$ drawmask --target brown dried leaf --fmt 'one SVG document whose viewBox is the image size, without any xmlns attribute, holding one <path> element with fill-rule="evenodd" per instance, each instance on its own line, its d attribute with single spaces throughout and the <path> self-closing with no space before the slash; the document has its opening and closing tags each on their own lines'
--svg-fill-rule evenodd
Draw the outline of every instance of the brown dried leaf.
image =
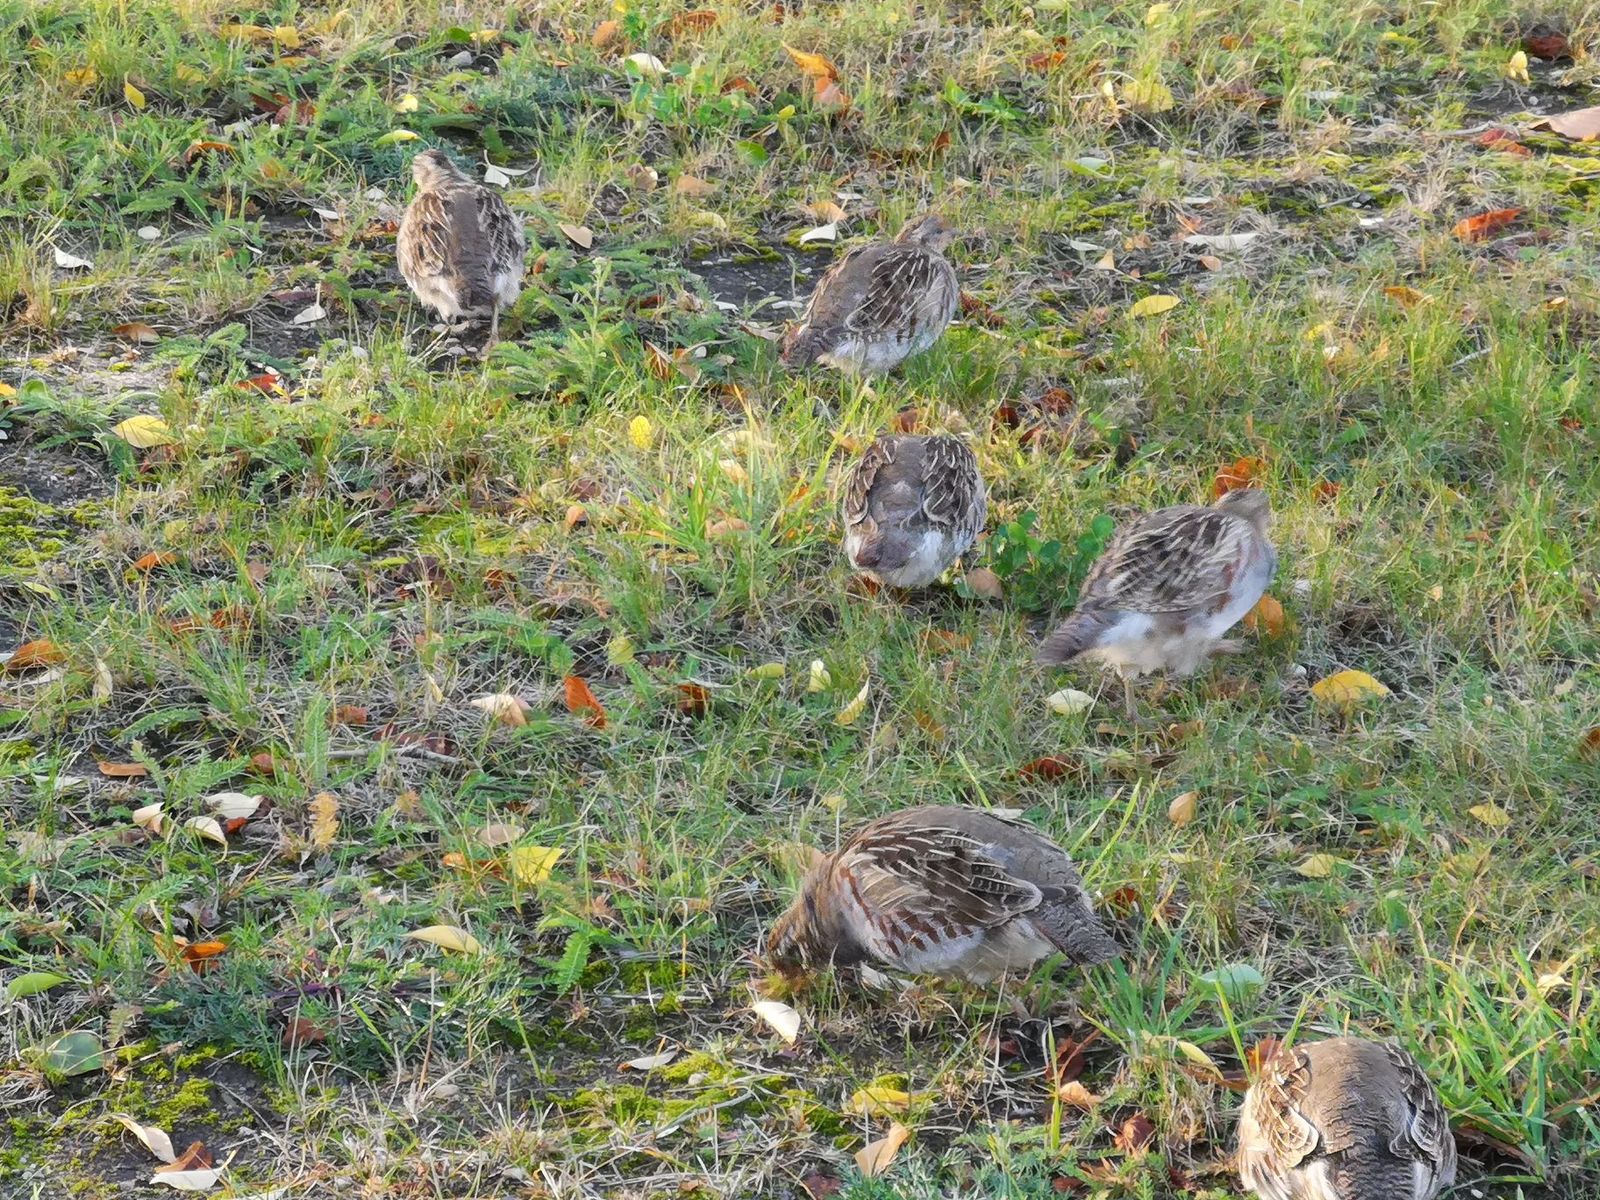
<svg viewBox="0 0 1600 1200">
<path fill-rule="evenodd" d="M 113 327 L 111 331 L 115 336 L 135 344 L 148 345 L 155 344 L 160 341 L 160 334 L 151 326 L 141 322 L 130 322 Z"/>
<path fill-rule="evenodd" d="M 51 641 L 40 639 L 24 643 L 11 653 L 0 666 L 5 673 L 16 673 L 60 664 L 66 661 L 67 654 Z"/>
<path fill-rule="evenodd" d="M 1551 132 L 1570 140 L 1584 142 L 1600 139 L 1600 106 L 1593 106 L 1545 118 L 1533 123 L 1532 130 Z"/>
<path fill-rule="evenodd" d="M 1143 1152 L 1154 1140 L 1156 1132 L 1155 1124 L 1142 1113 L 1136 1113 L 1124 1121 L 1114 1135 L 1114 1143 L 1124 1154 L 1133 1155 Z"/>
<path fill-rule="evenodd" d="M 149 773 L 147 767 L 139 763 L 122 763 L 98 762 L 98 768 L 101 774 L 109 778 L 129 779 L 146 777 Z"/>
</svg>

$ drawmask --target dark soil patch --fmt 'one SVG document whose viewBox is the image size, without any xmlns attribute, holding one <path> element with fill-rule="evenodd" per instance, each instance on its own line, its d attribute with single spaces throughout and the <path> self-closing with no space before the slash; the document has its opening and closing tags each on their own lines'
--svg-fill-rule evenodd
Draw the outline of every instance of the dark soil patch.
<svg viewBox="0 0 1600 1200">
<path fill-rule="evenodd" d="M 40 502 L 60 507 L 66 507 L 108 495 L 114 486 L 102 467 L 62 450 L 7 443 L 0 451 L 0 488 L 10 488 Z"/>
<path fill-rule="evenodd" d="M 760 252 L 736 251 L 722 254 L 688 265 L 687 269 L 699 277 L 714 300 L 734 305 L 746 315 L 771 306 L 773 301 L 781 303 L 804 302 L 816 280 L 833 260 L 825 255 L 800 253 L 778 246 L 766 246 Z"/>
</svg>

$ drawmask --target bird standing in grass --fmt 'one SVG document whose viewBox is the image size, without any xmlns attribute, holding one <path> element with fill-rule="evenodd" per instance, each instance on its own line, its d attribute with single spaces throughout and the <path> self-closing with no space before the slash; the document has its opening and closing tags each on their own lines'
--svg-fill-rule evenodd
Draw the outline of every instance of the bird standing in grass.
<svg viewBox="0 0 1600 1200">
<path fill-rule="evenodd" d="M 1209 507 L 1178 505 L 1152 512 L 1116 536 L 1088 573 L 1072 613 L 1040 644 L 1035 661 L 1054 666 L 1082 658 L 1113 667 L 1123 679 L 1129 717 L 1135 715 L 1131 679 L 1161 669 L 1178 676 L 1190 675 L 1214 653 L 1238 651 L 1238 643 L 1221 637 L 1257 604 L 1276 572 L 1277 554 L 1267 535 L 1271 511 L 1265 491 L 1256 488 L 1230 490 Z"/>
<path fill-rule="evenodd" d="M 1240 1118 L 1239 1161 L 1242 1183 L 1263 1200 L 1431 1200 L 1454 1182 L 1458 1156 L 1446 1113 L 1434 1086 L 1412 1056 L 1397 1045 L 1343 1037 L 1296 1046 L 1273 1057 L 1245 1096 Z"/>
<path fill-rule="evenodd" d="M 419 299 L 448 322 L 489 313 L 491 323 L 485 350 L 497 341 L 500 310 L 513 304 L 521 293 L 526 239 L 521 223 L 495 191 L 470 179 L 439 149 L 418 153 L 411 166 L 418 190 L 404 214 L 398 230 L 397 255 L 401 274 Z"/>
<path fill-rule="evenodd" d="M 987 518 L 986 489 L 973 451 L 958 438 L 947 435 L 883 435 L 870 446 L 849 475 L 842 504 L 846 556 L 856 570 L 879 584 L 902 588 L 920 588 L 931 584 L 947 567 L 972 547 Z"/>
<path fill-rule="evenodd" d="M 1063 953 L 1071 963 L 1089 965 L 1115 958 L 1120 950 L 1097 918 L 1080 876 L 1065 851 L 1029 826 L 974 809 L 930 806 L 903 810 L 867 823 L 833 854 L 818 857 L 790 908 L 779 918 L 768 939 L 768 956 L 775 968 L 791 973 L 832 963 L 842 966 L 869 963 L 906 973 L 936 975 L 985 985 L 1006 972 L 1025 971 L 1050 954 Z"/>
<path fill-rule="evenodd" d="M 949 326 L 960 306 L 960 287 L 954 270 L 943 254 L 956 238 L 956 230 L 939 215 L 928 213 L 908 221 L 893 241 L 854 248 L 821 277 L 798 324 L 787 333 L 781 351 L 782 362 L 796 369 L 817 361 L 851 375 L 885 373 L 933 345 Z"/>
</svg>

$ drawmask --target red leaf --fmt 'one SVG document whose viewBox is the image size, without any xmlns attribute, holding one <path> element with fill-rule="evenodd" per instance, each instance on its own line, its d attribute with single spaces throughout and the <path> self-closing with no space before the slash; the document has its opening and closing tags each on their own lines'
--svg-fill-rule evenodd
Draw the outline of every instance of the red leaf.
<svg viewBox="0 0 1600 1200">
<path fill-rule="evenodd" d="M 1541 25 L 1523 38 L 1522 47 L 1529 56 L 1548 61 L 1553 61 L 1571 57 L 1571 48 L 1567 35 Z"/>
<path fill-rule="evenodd" d="M 815 1169 L 802 1177 L 801 1182 L 812 1200 L 828 1200 L 843 1189 L 843 1182 L 836 1177 Z"/>
<path fill-rule="evenodd" d="M 605 711 L 585 680 L 578 676 L 570 675 L 565 678 L 565 702 L 569 712 L 582 718 L 594 729 L 605 729 L 608 723 Z"/>
<path fill-rule="evenodd" d="M 269 777 L 275 777 L 289 772 L 281 769 L 274 756 L 269 752 L 259 752 L 251 757 L 250 762 L 251 769 L 257 773 Z"/>
<path fill-rule="evenodd" d="M 243 390 L 255 390 L 265 394 L 283 391 L 280 376 L 267 373 L 237 382 L 236 386 Z"/>
<path fill-rule="evenodd" d="M 1098 1032 L 1091 1032 L 1082 1042 L 1068 1036 L 1057 1043 L 1055 1058 L 1052 1067 L 1052 1084 L 1056 1087 L 1075 1081 L 1080 1077 L 1086 1066 L 1086 1050 L 1098 1037 Z"/>
<path fill-rule="evenodd" d="M 1026 779 L 1041 779 L 1053 781 L 1080 772 L 1080 764 L 1074 759 L 1063 756 L 1044 756 L 1029 762 L 1019 769 L 1019 777 Z"/>
<path fill-rule="evenodd" d="M 1330 503 L 1337 497 L 1342 487 L 1339 483 L 1321 479 L 1314 487 L 1313 492 L 1314 496 L 1319 503 Z"/>
<path fill-rule="evenodd" d="M 347 705 L 341 705 L 336 707 L 332 715 L 332 723 L 341 725 L 354 726 L 363 726 L 367 724 L 369 719 L 369 713 L 367 708 L 361 706 Z"/>
<path fill-rule="evenodd" d="M 326 1041 L 327 1031 L 316 1023 L 304 1017 L 296 1016 L 289 1020 L 283 1032 L 283 1041 L 285 1046 L 291 1049 L 320 1044 Z"/>
<path fill-rule="evenodd" d="M 1506 208 L 1482 213 L 1463 219 L 1452 228 L 1453 235 L 1459 240 L 1470 243 L 1483 241 L 1514 221 L 1525 211 L 1521 208 Z"/>
<path fill-rule="evenodd" d="M 250 818 L 246 817 L 228 818 L 222 822 L 223 828 L 226 835 L 230 836 L 240 831 L 249 822 Z"/>
</svg>

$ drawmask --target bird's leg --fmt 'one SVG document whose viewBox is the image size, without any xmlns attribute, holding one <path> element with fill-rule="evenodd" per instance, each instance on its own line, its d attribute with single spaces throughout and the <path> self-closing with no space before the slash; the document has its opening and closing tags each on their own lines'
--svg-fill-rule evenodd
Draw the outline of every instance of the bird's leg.
<svg viewBox="0 0 1600 1200">
<path fill-rule="evenodd" d="M 1125 673 L 1119 673 L 1123 685 L 1125 713 L 1130 722 L 1137 725 L 1140 719 L 1136 708 L 1132 677 Z"/>
<path fill-rule="evenodd" d="M 497 300 L 492 306 L 491 321 L 488 339 L 483 348 L 484 356 L 496 345 L 498 338 L 498 323 L 500 306 Z"/>
</svg>

